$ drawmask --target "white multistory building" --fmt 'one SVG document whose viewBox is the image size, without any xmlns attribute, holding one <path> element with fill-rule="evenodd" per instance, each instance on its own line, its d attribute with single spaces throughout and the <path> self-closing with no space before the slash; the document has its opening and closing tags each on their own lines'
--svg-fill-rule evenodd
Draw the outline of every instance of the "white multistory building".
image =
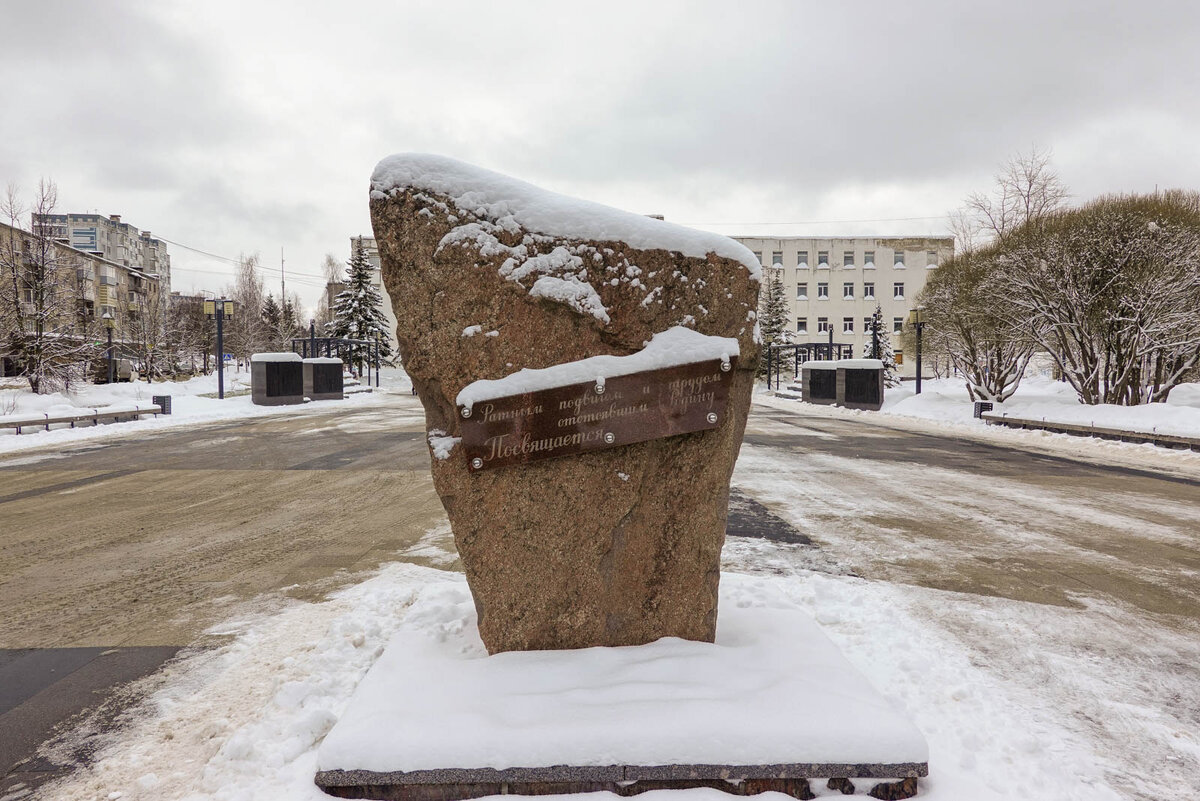
<svg viewBox="0 0 1200 801">
<path fill-rule="evenodd" d="M 789 327 L 796 343 L 829 343 L 831 330 L 835 349 L 861 357 L 867 338 L 868 324 L 878 304 L 891 337 L 897 363 L 902 375 L 914 376 L 914 360 L 906 357 L 898 339 L 904 323 L 925 283 L 928 272 L 954 253 L 954 237 L 785 237 L 737 236 L 732 238 L 752 250 L 763 266 L 766 279 L 780 275 L 789 304 Z"/>
</svg>

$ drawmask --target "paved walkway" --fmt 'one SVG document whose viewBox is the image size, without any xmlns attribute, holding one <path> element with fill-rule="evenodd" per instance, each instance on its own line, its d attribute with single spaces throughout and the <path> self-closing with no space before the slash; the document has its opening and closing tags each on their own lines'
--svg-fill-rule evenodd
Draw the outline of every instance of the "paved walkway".
<svg viewBox="0 0 1200 801">
<path fill-rule="evenodd" d="M 897 428 L 885 418 L 866 415 L 843 418 L 807 416 L 799 404 L 797 413 L 757 407 L 749 425 L 734 481 L 752 485 L 759 501 L 778 512 L 843 567 L 865 577 L 1024 601 L 1079 606 L 1089 599 L 1128 606 L 1173 622 L 1200 620 L 1200 480 L 1141 469 L 1104 465 Z"/>
</svg>

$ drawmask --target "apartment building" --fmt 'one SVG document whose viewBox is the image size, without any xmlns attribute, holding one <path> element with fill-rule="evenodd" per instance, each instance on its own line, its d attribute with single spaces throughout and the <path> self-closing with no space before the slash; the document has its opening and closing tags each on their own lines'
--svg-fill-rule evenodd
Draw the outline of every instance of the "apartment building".
<svg viewBox="0 0 1200 801">
<path fill-rule="evenodd" d="M 737 236 L 733 238 L 750 249 L 764 266 L 764 277 L 781 276 L 790 307 L 789 324 L 796 342 L 828 343 L 832 331 L 834 345 L 849 345 L 855 357 L 863 355 L 868 323 L 878 305 L 889 328 L 899 370 L 906 376 L 915 376 L 914 358 L 906 358 L 898 337 L 907 316 L 925 283 L 927 273 L 954 253 L 954 237 L 755 237 Z"/>
<path fill-rule="evenodd" d="M 36 215 L 34 222 L 40 233 L 77 250 L 92 254 L 108 261 L 147 275 L 157 275 L 164 298 L 170 295 L 171 271 L 170 258 L 166 243 L 152 236 L 151 231 L 141 231 L 128 223 L 122 222 L 120 214 L 107 216 L 85 213 Z"/>
<path fill-rule="evenodd" d="M 56 278 L 55 293 L 66 289 L 74 310 L 73 319 L 51 321 L 52 325 L 74 336 L 93 337 L 102 335 L 104 314 L 108 314 L 114 322 L 116 341 L 122 342 L 127 332 L 135 329 L 150 304 L 160 297 L 161 285 L 157 276 L 101 257 L 92 252 L 77 249 L 54 240 L 54 259 L 62 276 L 68 276 L 66 283 Z M 33 314 L 33 287 L 28 276 L 22 274 L 19 261 L 22 257 L 29 266 L 33 266 L 34 235 L 29 232 L 0 223 L 0 246 L 8 258 L 18 261 L 17 280 L 21 283 L 17 290 L 28 298 L 29 308 L 21 311 Z M 0 352 L 3 362 L 0 372 L 11 372 L 16 368 L 6 354 Z M 69 306 L 60 306 L 65 311 Z"/>
</svg>

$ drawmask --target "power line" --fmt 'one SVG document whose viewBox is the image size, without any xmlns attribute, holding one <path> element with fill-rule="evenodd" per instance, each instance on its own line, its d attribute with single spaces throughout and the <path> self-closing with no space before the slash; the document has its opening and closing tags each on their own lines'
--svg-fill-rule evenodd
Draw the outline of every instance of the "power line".
<svg viewBox="0 0 1200 801">
<path fill-rule="evenodd" d="M 162 236 L 156 236 L 155 238 L 181 248 L 239 267 L 243 260 L 219 255 L 172 240 Z M 293 272 L 293 280 L 305 284 L 304 278 L 309 278 L 320 282 L 310 284 L 316 286 L 324 286 L 324 277 L 313 274 Z M 177 269 L 195 272 L 204 272 L 225 275 L 222 272 L 189 267 L 181 267 Z M 297 275 L 302 276 L 297 279 Z"/>
<path fill-rule="evenodd" d="M 234 259 L 216 254 L 186 245 L 182 243 L 160 236 L 156 236 L 154 237 L 175 246 L 222 261 L 237 265 L 242 262 L 238 259 Z"/>
</svg>

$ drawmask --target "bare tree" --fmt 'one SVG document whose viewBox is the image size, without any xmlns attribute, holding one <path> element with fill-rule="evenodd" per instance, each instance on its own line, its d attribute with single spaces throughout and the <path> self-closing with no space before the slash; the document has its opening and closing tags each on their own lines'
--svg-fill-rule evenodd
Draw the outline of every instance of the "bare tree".
<svg viewBox="0 0 1200 801">
<path fill-rule="evenodd" d="M 322 273 L 326 283 L 344 283 L 346 279 L 344 267 L 343 263 L 332 253 L 327 253 L 324 258 L 322 265 Z"/>
<path fill-rule="evenodd" d="M 215 321 L 204 313 L 203 299 L 196 297 L 173 297 L 171 301 L 170 316 L 176 323 L 168 329 L 168 334 L 178 340 L 174 347 L 178 355 L 178 368 L 186 367 L 188 371 L 194 373 L 199 370 L 205 373 L 209 372 L 209 358 L 215 350 Z"/>
<path fill-rule="evenodd" d="M 1033 147 L 1027 154 L 1019 153 L 1009 158 L 994 178 L 994 186 L 990 193 L 974 193 L 967 197 L 961 208 L 950 214 L 950 228 L 958 243 L 960 252 L 974 249 L 994 240 L 1001 240 L 1016 229 L 1064 208 L 1070 194 L 1053 167 L 1051 151 Z"/>
<path fill-rule="evenodd" d="M 139 372 L 148 383 L 168 370 L 173 369 L 176 358 L 171 352 L 179 340 L 178 332 L 179 320 L 168 312 L 169 299 L 163 296 L 157 281 L 149 280 L 144 292 L 134 292 L 129 299 L 137 308 L 126 313 L 123 327 L 126 344 L 131 348 L 139 363 Z"/>
<path fill-rule="evenodd" d="M 20 202 L 18 189 L 10 185 L 0 205 L 0 215 L 7 219 L 0 245 L 0 326 L 5 348 L 27 378 L 34 393 L 60 391 L 84 379 L 88 360 L 95 356 L 95 346 L 81 329 L 81 313 L 86 316 L 85 299 L 81 292 L 79 271 L 86 269 L 77 255 L 54 242 L 43 221 L 56 207 L 57 191 L 54 182 L 42 180 L 29 208 Z M 29 231 L 20 229 L 21 217 L 30 212 Z"/>
<path fill-rule="evenodd" d="M 262 318 L 262 311 L 265 300 L 264 284 L 259 269 L 259 256 L 255 254 L 241 257 L 235 276 L 235 284 L 226 294 L 237 303 L 234 317 L 226 322 L 226 348 L 240 360 L 248 360 L 253 353 L 261 351 L 269 345 L 270 337 Z"/>
<path fill-rule="evenodd" d="M 932 354 L 944 354 L 956 370 L 964 376 L 971 399 L 1003 402 L 1015 393 L 1036 345 L 1023 326 L 1015 324 L 1018 316 L 1012 313 L 1007 297 L 996 288 L 998 271 L 1003 265 L 1000 247 L 994 245 L 986 248 L 965 251 L 943 261 L 929 277 L 919 299 L 925 315 L 925 345 Z"/>
<path fill-rule="evenodd" d="M 1053 214 L 1037 225 L 1015 230 L 1006 238 L 995 284 L 997 293 L 1007 297 L 1013 326 L 1023 326 L 1041 347 L 1048 351 L 1083 403 L 1135 404 L 1163 400 L 1200 362 L 1200 194 L 1179 191 L 1147 196 L 1105 196 L 1079 209 Z"/>
</svg>

